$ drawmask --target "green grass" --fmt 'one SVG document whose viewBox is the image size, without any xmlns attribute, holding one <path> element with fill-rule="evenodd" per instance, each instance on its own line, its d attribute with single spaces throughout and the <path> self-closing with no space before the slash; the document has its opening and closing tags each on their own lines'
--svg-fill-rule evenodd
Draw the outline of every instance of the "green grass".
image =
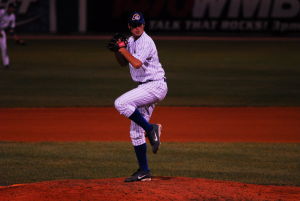
<svg viewBox="0 0 300 201">
<path fill-rule="evenodd" d="M 235 181 L 258 184 L 293 185 L 300 186 L 300 144 L 246 143 L 164 143 L 161 148 L 160 152 L 156 155 L 148 153 L 150 166 L 154 175 L 169 176 L 174 176 L 195 177 Z M 124 142 L 91 142 L 69 143 L 32 143 L 0 142 L 0 185 L 8 185 L 12 184 L 34 182 L 47 180 L 68 179 L 92 179 L 122 177 L 128 176 L 137 169 L 134 153 L 130 143 Z"/>
<path fill-rule="evenodd" d="M 300 42 L 293 41 L 161 41 L 156 41 L 160 58 L 167 74 L 169 89 L 168 96 L 160 105 L 183 106 L 300 106 L 300 61 L 299 57 L 300 49 Z M 135 86 L 130 77 L 128 68 L 119 67 L 112 53 L 105 48 L 106 41 L 102 40 L 33 40 L 28 42 L 29 46 L 23 47 L 9 43 L 9 52 L 12 63 L 12 69 L 8 71 L 0 70 L 0 107 L 46 107 L 93 106 L 112 106 L 115 98 Z"/>
</svg>

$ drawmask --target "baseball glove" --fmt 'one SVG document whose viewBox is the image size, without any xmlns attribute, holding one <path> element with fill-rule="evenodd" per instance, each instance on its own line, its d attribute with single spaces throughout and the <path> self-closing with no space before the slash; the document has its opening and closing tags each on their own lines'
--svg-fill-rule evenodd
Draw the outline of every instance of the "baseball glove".
<svg viewBox="0 0 300 201">
<path fill-rule="evenodd" d="M 127 38 L 124 34 L 118 33 L 117 32 L 109 42 L 107 46 L 108 49 L 114 52 L 116 52 L 121 48 L 126 48 L 128 43 Z"/>
</svg>

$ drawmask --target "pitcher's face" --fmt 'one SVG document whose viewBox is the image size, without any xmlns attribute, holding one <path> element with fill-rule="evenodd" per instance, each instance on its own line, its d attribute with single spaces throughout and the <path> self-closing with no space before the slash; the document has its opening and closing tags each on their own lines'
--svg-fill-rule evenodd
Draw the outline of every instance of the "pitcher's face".
<svg viewBox="0 0 300 201">
<path fill-rule="evenodd" d="M 142 24 L 138 26 L 134 26 L 128 25 L 129 29 L 130 30 L 132 35 L 134 38 L 138 38 L 139 37 L 143 34 L 145 25 L 143 24 Z"/>
</svg>

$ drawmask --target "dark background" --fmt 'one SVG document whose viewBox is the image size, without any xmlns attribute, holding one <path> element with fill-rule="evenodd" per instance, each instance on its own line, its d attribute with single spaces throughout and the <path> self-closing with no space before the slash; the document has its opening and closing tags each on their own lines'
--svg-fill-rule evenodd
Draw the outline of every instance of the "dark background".
<svg viewBox="0 0 300 201">
<path fill-rule="evenodd" d="M 239 17 L 228 17 L 229 6 L 238 1 L 227 0 L 220 15 L 216 17 L 209 16 L 212 12 L 212 7 L 204 9 L 204 15 L 200 18 L 193 16 L 193 10 L 197 0 L 113 0 L 109 1 L 87 0 L 87 34 L 104 34 L 119 31 L 127 30 L 127 16 L 134 11 L 140 11 L 144 13 L 146 20 L 146 26 L 152 33 L 165 34 L 188 34 L 197 35 L 206 34 L 211 35 L 215 34 L 228 35 L 228 34 L 237 35 L 249 34 L 256 35 L 271 35 L 298 36 L 300 33 L 300 0 L 291 0 L 295 4 L 289 4 L 290 1 L 283 1 L 282 9 L 287 11 L 293 7 L 299 10 L 295 16 L 277 18 L 271 15 L 275 4 L 279 0 L 270 0 L 268 6 L 266 17 L 260 17 L 258 14 L 263 4 L 264 0 L 259 0 L 253 12 L 247 7 L 246 2 L 254 2 L 251 0 L 241 0 L 242 4 L 236 6 L 239 10 Z M 25 14 L 17 13 L 17 21 L 19 22 L 27 19 L 33 16 L 39 16 L 39 18 L 29 23 L 18 26 L 18 29 L 24 33 L 49 33 L 49 0 L 39 0 L 31 3 L 28 10 Z M 78 33 L 79 13 L 79 7 L 78 0 L 56 0 L 57 26 L 57 34 L 74 34 Z M 200 27 L 192 29 L 187 29 L 185 25 L 187 21 L 203 23 L 209 24 L 213 22 L 218 22 L 217 26 L 211 29 Z M 222 23 L 229 21 L 233 23 L 240 24 L 242 28 L 226 29 L 222 28 Z M 246 29 L 242 27 L 245 24 L 256 26 L 254 25 L 263 21 L 268 25 L 263 28 L 253 29 Z M 283 30 L 274 30 L 274 26 L 275 22 L 286 23 L 290 28 Z M 177 21 L 181 26 L 176 29 L 166 28 L 170 25 Z M 154 23 L 156 24 L 163 23 L 163 26 L 150 26 Z M 249 11 L 253 14 L 249 17 L 246 16 Z M 19 5 L 22 1 L 23 0 L 19 0 Z"/>
</svg>

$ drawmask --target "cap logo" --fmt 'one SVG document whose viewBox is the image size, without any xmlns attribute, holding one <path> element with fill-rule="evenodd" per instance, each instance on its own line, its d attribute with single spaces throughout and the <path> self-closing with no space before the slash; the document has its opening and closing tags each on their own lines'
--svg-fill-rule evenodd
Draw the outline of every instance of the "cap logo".
<svg viewBox="0 0 300 201">
<path fill-rule="evenodd" d="M 140 15 L 136 13 L 136 14 L 133 15 L 132 20 L 140 20 Z"/>
</svg>

